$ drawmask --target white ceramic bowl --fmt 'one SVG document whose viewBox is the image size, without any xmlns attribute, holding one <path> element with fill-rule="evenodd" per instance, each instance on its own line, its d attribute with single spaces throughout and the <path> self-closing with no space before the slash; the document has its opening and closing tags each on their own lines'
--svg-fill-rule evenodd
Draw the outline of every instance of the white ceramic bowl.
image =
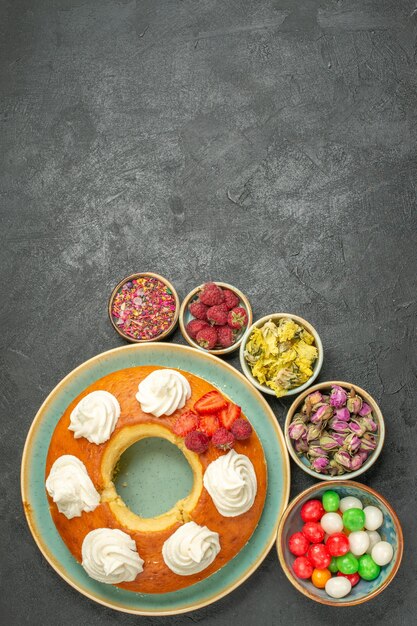
<svg viewBox="0 0 417 626">
<path fill-rule="evenodd" d="M 276 395 L 272 389 L 259 383 L 257 379 L 252 375 L 251 370 L 245 359 L 244 354 L 246 344 L 251 333 L 254 328 L 263 326 L 269 320 L 277 320 L 281 318 L 289 318 L 293 320 L 298 324 L 306 329 L 314 338 L 314 343 L 318 350 L 318 357 L 314 365 L 312 376 L 303 384 L 295 388 L 288 390 L 284 397 L 299 394 L 310 386 L 317 377 L 321 369 L 323 362 L 323 346 L 319 335 L 314 327 L 308 322 L 302 318 L 296 315 L 287 313 L 274 313 L 261 318 L 248 327 L 242 339 L 239 352 L 240 362 L 243 372 L 250 382 L 259 390 L 264 393 L 274 396 Z"/>
<path fill-rule="evenodd" d="M 382 412 L 375 400 L 370 394 L 356 384 L 342 381 L 327 381 L 315 385 L 307 390 L 294 400 L 288 411 L 285 421 L 284 428 L 284 434 L 288 450 L 294 462 L 304 471 L 319 480 L 332 481 L 341 481 L 356 478 L 365 472 L 375 463 L 381 452 L 384 444 L 385 434 L 385 424 Z M 293 442 L 290 438 L 288 432 L 289 427 L 295 414 L 302 406 L 307 396 L 315 391 L 329 392 L 332 385 L 337 385 L 342 387 L 348 391 L 352 387 L 372 409 L 373 417 L 378 426 L 377 441 L 377 445 L 360 468 L 352 472 L 347 471 L 343 474 L 339 476 L 333 476 L 319 473 L 312 469 L 306 455 L 299 456 L 294 448 Z"/>
</svg>

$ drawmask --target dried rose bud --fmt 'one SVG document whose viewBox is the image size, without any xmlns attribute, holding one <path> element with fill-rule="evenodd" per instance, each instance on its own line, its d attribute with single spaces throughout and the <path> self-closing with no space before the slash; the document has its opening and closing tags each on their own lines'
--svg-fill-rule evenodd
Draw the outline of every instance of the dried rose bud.
<svg viewBox="0 0 417 626">
<path fill-rule="evenodd" d="M 316 391 L 312 393 L 308 395 L 308 397 L 312 405 L 313 406 L 318 403 L 323 401 L 323 397 L 320 391 Z"/>
<path fill-rule="evenodd" d="M 362 463 L 364 463 L 367 459 L 369 455 L 369 452 L 365 450 L 360 449 L 357 453 L 358 456 L 362 459 Z"/>
<path fill-rule="evenodd" d="M 372 411 L 372 409 L 367 403 L 363 402 L 360 410 L 359 413 L 360 416 L 364 416 L 369 415 Z"/>
<path fill-rule="evenodd" d="M 326 456 L 326 452 L 320 445 L 316 444 L 312 445 L 310 443 L 309 447 L 308 452 L 309 457 L 316 458 L 314 457 Z"/>
<path fill-rule="evenodd" d="M 350 419 L 350 413 L 348 409 L 349 408 L 344 407 L 337 409 L 334 411 L 334 415 L 336 419 L 344 421 L 349 421 Z"/>
<path fill-rule="evenodd" d="M 307 435 L 307 442 L 311 442 L 316 439 L 319 439 L 321 432 L 322 429 L 317 425 L 312 425 L 308 428 Z"/>
<path fill-rule="evenodd" d="M 333 432 L 332 435 L 333 437 L 337 442 L 340 448 L 341 447 L 342 447 L 344 442 L 345 436 L 345 434 L 344 434 Z"/>
<path fill-rule="evenodd" d="M 361 439 L 354 433 L 350 433 L 350 434 L 346 436 L 344 443 L 344 447 L 348 452 L 353 453 L 357 451 L 360 448 L 361 444 Z"/>
<path fill-rule="evenodd" d="M 348 398 L 347 403 L 347 407 L 350 412 L 356 414 L 358 414 L 360 410 L 362 407 L 362 400 L 360 396 L 356 395 L 353 397 Z"/>
<path fill-rule="evenodd" d="M 368 432 L 366 432 L 363 436 L 361 440 L 361 445 L 360 449 L 364 451 L 371 451 L 375 450 L 377 444 L 376 439 L 376 438 L 372 433 Z"/>
<path fill-rule="evenodd" d="M 359 422 L 359 420 L 353 419 L 348 424 L 350 431 L 354 433 L 358 436 L 360 437 L 364 434 L 366 430 L 364 425 Z"/>
<path fill-rule="evenodd" d="M 330 404 L 336 408 L 340 408 L 344 406 L 346 402 L 347 398 L 347 394 L 345 390 L 341 387 L 335 384 L 332 388 L 330 396 Z"/>
<path fill-rule="evenodd" d="M 341 465 L 333 458 L 330 462 L 329 464 L 330 468 L 330 474 L 333 475 L 341 475 L 345 473 L 345 468 Z"/>
<path fill-rule="evenodd" d="M 366 429 L 366 431 L 372 432 L 376 432 L 378 428 L 377 425 L 370 416 L 366 416 L 362 418 L 359 418 L 358 422 Z"/>
<path fill-rule="evenodd" d="M 324 472 L 327 468 L 329 464 L 327 457 L 317 457 L 312 461 L 311 465 L 312 469 L 313 469 L 318 472 Z"/>
<path fill-rule="evenodd" d="M 308 452 L 309 447 L 307 441 L 303 438 L 301 438 L 295 441 L 294 447 L 295 449 L 298 454 L 302 454 Z"/>
<path fill-rule="evenodd" d="M 291 439 L 296 440 L 300 439 L 304 433 L 305 434 L 307 432 L 307 428 L 305 424 L 300 420 L 301 421 L 294 420 L 290 425 L 288 428 L 288 434 Z"/>
<path fill-rule="evenodd" d="M 311 423 L 315 424 L 319 424 L 323 422 L 327 422 L 328 419 L 330 419 L 333 413 L 333 409 L 329 406 L 327 405 L 323 405 L 318 408 L 318 409 L 311 417 L 310 419 Z"/>
<path fill-rule="evenodd" d="M 357 454 L 352 457 L 350 467 L 351 471 L 355 471 L 359 469 L 363 464 L 362 458 Z"/>
<path fill-rule="evenodd" d="M 341 446 L 340 445 L 334 436 L 330 435 L 328 432 L 324 432 L 320 438 L 320 447 L 327 451 L 337 449 Z"/>
<path fill-rule="evenodd" d="M 347 451 L 341 450 L 339 450 L 339 451 L 335 453 L 334 458 L 335 461 L 339 464 L 346 469 L 350 469 L 351 463 L 351 458 Z"/>
<path fill-rule="evenodd" d="M 333 418 L 329 421 L 328 425 L 331 429 L 339 433 L 348 433 L 350 432 L 349 427 L 349 423 L 345 421 L 339 420 L 335 419 L 337 418 Z"/>
</svg>

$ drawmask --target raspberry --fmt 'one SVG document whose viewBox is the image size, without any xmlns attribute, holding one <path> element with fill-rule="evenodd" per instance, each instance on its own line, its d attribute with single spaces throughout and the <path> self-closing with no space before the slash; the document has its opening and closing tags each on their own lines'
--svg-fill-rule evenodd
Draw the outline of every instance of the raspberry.
<svg viewBox="0 0 417 626">
<path fill-rule="evenodd" d="M 235 439 L 232 433 L 225 428 L 223 427 L 217 429 L 217 431 L 213 434 L 212 439 L 212 443 L 218 448 L 223 450 L 227 450 L 233 447 Z"/>
<path fill-rule="evenodd" d="M 196 336 L 196 340 L 199 345 L 203 348 L 209 350 L 213 349 L 217 342 L 217 332 L 214 328 L 209 326 L 209 327 L 204 328 L 199 331 Z"/>
<path fill-rule="evenodd" d="M 191 411 L 186 411 L 178 417 L 174 423 L 173 428 L 174 433 L 179 436 L 184 437 L 190 432 L 196 430 L 199 420 L 198 415 Z"/>
<path fill-rule="evenodd" d="M 250 437 L 252 433 L 252 428 L 250 424 L 246 419 L 242 418 L 237 418 L 233 423 L 231 427 L 231 431 L 237 440 L 244 440 Z"/>
<path fill-rule="evenodd" d="M 208 322 L 204 320 L 197 319 L 193 319 L 186 325 L 185 329 L 189 336 L 193 339 L 195 339 L 198 332 L 204 328 L 209 326 Z"/>
<path fill-rule="evenodd" d="M 243 307 L 236 307 L 229 312 L 227 322 L 230 327 L 236 329 L 240 329 L 247 325 L 248 317 L 246 311 Z"/>
<path fill-rule="evenodd" d="M 222 289 L 214 283 L 208 283 L 204 285 L 204 286 L 199 296 L 200 301 L 206 305 L 211 306 L 218 305 L 224 302 L 224 297 Z"/>
<path fill-rule="evenodd" d="M 189 306 L 189 310 L 192 315 L 196 318 L 200 320 L 207 320 L 207 314 L 208 306 L 207 306 L 199 301 L 194 301 L 196 302 L 192 302 Z"/>
<path fill-rule="evenodd" d="M 203 433 L 199 431 L 192 431 L 186 435 L 185 440 L 185 444 L 188 449 L 200 454 L 206 451 L 209 445 L 209 438 Z"/>
<path fill-rule="evenodd" d="M 218 338 L 218 342 L 221 346 L 226 348 L 231 346 L 234 342 L 234 338 L 233 329 L 228 326 L 223 326 L 217 329 Z"/>
<path fill-rule="evenodd" d="M 230 310 L 236 307 L 238 307 L 239 303 L 239 299 L 236 294 L 231 291 L 232 290 L 224 289 L 223 292 L 224 298 L 224 302 L 228 310 Z"/>
<path fill-rule="evenodd" d="M 215 325 L 222 326 L 227 323 L 228 315 L 227 309 L 223 303 L 219 305 L 215 305 L 209 308 L 207 312 L 207 320 Z"/>
<path fill-rule="evenodd" d="M 200 431 L 201 431 L 209 437 L 211 437 L 218 429 L 220 424 L 218 418 L 214 415 L 204 415 L 200 417 L 198 427 Z"/>
</svg>

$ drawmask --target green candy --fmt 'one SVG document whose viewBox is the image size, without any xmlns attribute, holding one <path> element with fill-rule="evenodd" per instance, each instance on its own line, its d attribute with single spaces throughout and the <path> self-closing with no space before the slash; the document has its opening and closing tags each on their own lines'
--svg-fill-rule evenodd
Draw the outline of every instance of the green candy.
<svg viewBox="0 0 417 626">
<path fill-rule="evenodd" d="M 328 567 L 329 571 L 333 573 L 337 573 L 339 570 L 337 563 L 337 557 L 332 557 L 331 563 L 330 563 Z"/>
<path fill-rule="evenodd" d="M 361 578 L 367 581 L 373 580 L 379 576 L 381 568 L 375 562 L 369 554 L 363 554 L 359 559 L 359 563 L 358 572 Z"/>
<path fill-rule="evenodd" d="M 364 528 L 365 520 L 365 515 L 362 509 L 356 508 L 352 508 L 347 510 L 343 514 L 343 523 L 345 528 L 352 532 L 361 530 Z"/>
<path fill-rule="evenodd" d="M 322 501 L 323 507 L 326 512 L 335 512 L 338 510 L 340 499 L 339 495 L 335 491 L 329 490 L 324 493 L 322 497 Z"/>
<path fill-rule="evenodd" d="M 352 553 L 348 552 L 348 553 L 342 556 L 337 557 L 336 561 L 338 569 L 343 574 L 352 574 L 357 572 L 359 567 L 359 561 Z"/>
</svg>

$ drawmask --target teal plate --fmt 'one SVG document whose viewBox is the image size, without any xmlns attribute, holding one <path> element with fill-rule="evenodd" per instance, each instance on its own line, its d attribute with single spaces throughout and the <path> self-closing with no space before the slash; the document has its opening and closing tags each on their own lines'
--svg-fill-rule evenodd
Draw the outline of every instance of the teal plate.
<svg viewBox="0 0 417 626">
<path fill-rule="evenodd" d="M 288 502 L 290 479 L 289 459 L 282 432 L 270 407 L 261 395 L 240 372 L 218 358 L 190 347 L 172 344 L 159 343 L 132 345 L 115 349 L 98 355 L 76 368 L 59 383 L 39 409 L 28 434 L 23 454 L 21 476 L 22 497 L 27 520 L 34 539 L 46 559 L 64 580 L 87 597 L 110 608 L 139 615 L 164 615 L 177 614 L 197 609 L 216 601 L 229 593 L 249 577 L 263 561 L 275 541 L 279 520 Z M 58 421 L 69 403 L 88 386 L 105 375 L 124 368 L 145 365 L 155 365 L 182 369 L 207 380 L 240 405 L 254 426 L 263 446 L 268 468 L 268 487 L 264 509 L 259 523 L 250 540 L 233 560 L 205 580 L 178 591 L 162 594 L 145 594 L 135 593 L 97 582 L 90 578 L 71 554 L 61 539 L 50 516 L 44 485 L 45 462 L 51 436 Z"/>
</svg>

